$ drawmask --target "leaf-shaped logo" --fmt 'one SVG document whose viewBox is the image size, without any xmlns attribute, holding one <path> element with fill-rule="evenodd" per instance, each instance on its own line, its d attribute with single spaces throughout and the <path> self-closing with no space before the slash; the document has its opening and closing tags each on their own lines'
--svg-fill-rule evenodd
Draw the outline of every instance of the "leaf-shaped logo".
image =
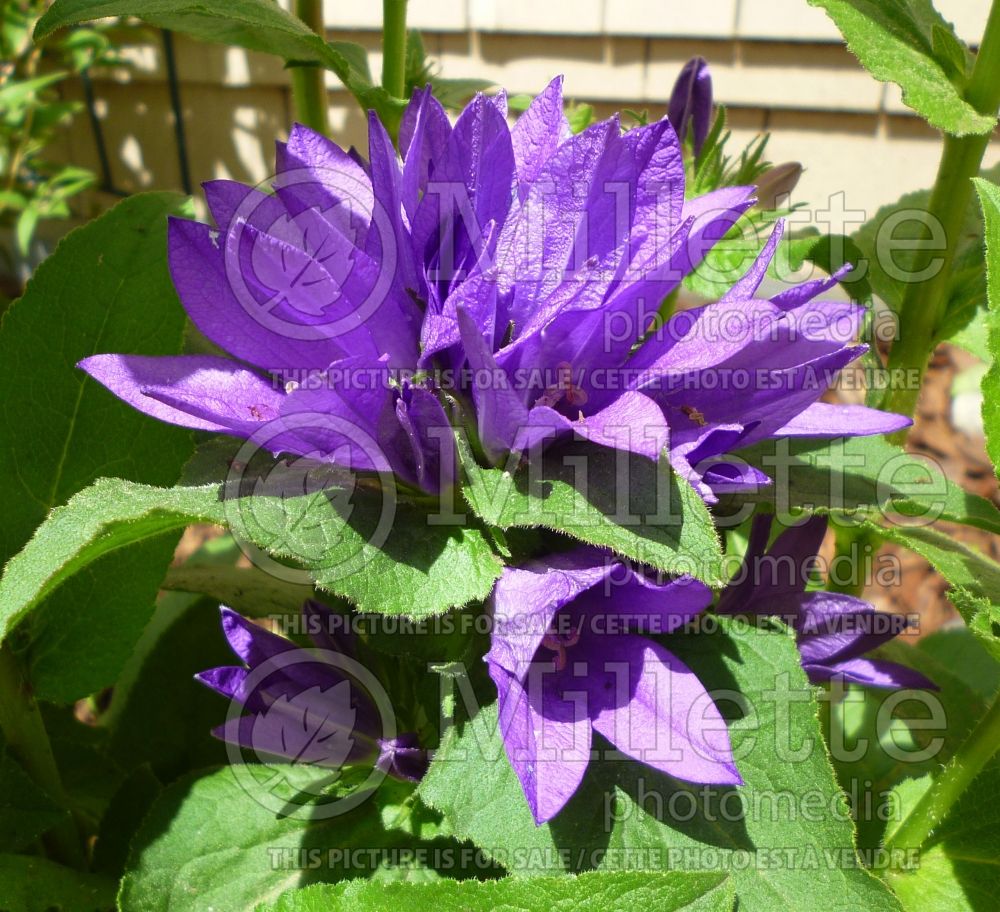
<svg viewBox="0 0 1000 912">
<path fill-rule="evenodd" d="M 357 713 L 351 702 L 351 682 L 344 680 L 327 689 L 314 686 L 290 697 L 284 694 L 275 699 L 266 710 L 254 718 L 251 741 L 254 750 L 258 755 L 284 757 L 293 763 L 337 769 L 345 763 L 354 744 L 353 734 Z"/>
<path fill-rule="evenodd" d="M 293 219 L 285 215 L 271 225 L 267 233 L 259 232 L 249 225 L 243 226 L 252 242 L 252 268 L 257 279 L 275 294 L 264 306 L 270 308 L 287 306 L 299 314 L 317 318 L 324 317 L 328 309 L 341 298 L 343 284 L 347 281 L 352 267 L 352 260 L 348 253 L 355 243 L 355 234 L 347 216 L 336 211 L 322 215 L 313 210 L 307 210 Z M 334 226 L 344 222 L 339 231 Z"/>
</svg>

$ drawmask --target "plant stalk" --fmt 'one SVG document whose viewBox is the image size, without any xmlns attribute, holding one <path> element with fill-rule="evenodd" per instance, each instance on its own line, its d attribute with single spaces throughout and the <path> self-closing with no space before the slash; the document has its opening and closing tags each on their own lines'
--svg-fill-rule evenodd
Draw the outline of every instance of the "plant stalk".
<svg viewBox="0 0 1000 912">
<path fill-rule="evenodd" d="M 891 411 L 913 416 L 929 356 L 948 304 L 948 288 L 953 260 L 973 191 L 972 178 L 978 175 L 984 153 L 992 136 L 992 131 L 986 134 L 961 137 L 946 136 L 937 176 L 931 195 L 927 213 L 930 224 L 938 224 L 942 228 L 946 246 L 944 250 L 933 250 L 928 246 L 917 251 L 914 260 L 915 275 L 937 267 L 929 279 L 907 285 L 901 302 L 899 337 L 893 345 L 887 361 L 891 376 L 909 377 L 912 371 L 920 377 L 921 383 L 893 385 L 882 406 Z M 995 117 L 1000 106 L 1000 0 L 994 0 L 965 95 L 966 100 L 981 114 Z M 894 435 L 895 442 L 902 443 L 907 435 L 905 429 Z"/>
<path fill-rule="evenodd" d="M 400 99 L 405 99 L 406 49 L 407 43 L 406 10 L 407 4 L 406 0 L 383 0 L 383 34 L 382 45 L 383 51 L 382 86 L 392 97 Z"/>
<path fill-rule="evenodd" d="M 933 832 L 945 819 L 955 803 L 1000 747 L 1000 694 L 984 716 L 913 809 L 887 841 L 886 848 L 902 850 L 921 848 Z"/>
<path fill-rule="evenodd" d="M 296 66 L 291 68 L 292 91 L 296 120 L 324 135 L 329 135 L 329 128 L 327 94 L 325 86 L 325 72 L 321 66 Z M 318 35 L 324 36 L 324 29 L 321 0 L 294 0 L 293 13 Z"/>
<path fill-rule="evenodd" d="M 45 727 L 36 703 L 24 678 L 18 660 L 7 644 L 0 647 L 0 726 L 9 748 L 28 774 L 52 801 L 69 811 L 69 802 L 63 786 Z M 86 865 L 84 852 L 74 820 L 70 817 L 49 831 L 43 839 L 48 855 L 55 861 L 81 869 Z"/>
</svg>

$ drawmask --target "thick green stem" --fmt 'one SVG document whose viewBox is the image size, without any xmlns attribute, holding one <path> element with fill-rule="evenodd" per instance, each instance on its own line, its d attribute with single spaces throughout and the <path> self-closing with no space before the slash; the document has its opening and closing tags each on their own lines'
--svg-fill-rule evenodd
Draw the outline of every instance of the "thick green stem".
<svg viewBox="0 0 1000 912">
<path fill-rule="evenodd" d="M 406 16 L 407 0 L 383 0 L 383 36 L 382 43 L 383 51 L 382 86 L 393 97 L 401 99 L 405 98 L 406 51 L 407 41 Z"/>
<path fill-rule="evenodd" d="M 938 775 L 922 798 L 887 841 L 887 848 L 901 850 L 921 848 L 935 829 L 944 821 L 954 804 L 1000 747 L 1000 697 L 998 697 L 946 766 Z"/>
<path fill-rule="evenodd" d="M 973 190 L 971 179 L 979 173 L 983 156 L 992 134 L 961 137 L 946 136 L 935 185 L 932 190 L 927 215 L 930 226 L 940 226 L 946 246 L 944 250 L 933 249 L 931 244 L 916 252 L 913 274 L 917 277 L 926 271 L 931 276 L 924 281 L 912 281 L 906 288 L 901 305 L 899 336 L 890 353 L 888 363 L 892 376 L 908 378 L 914 374 L 921 379 L 948 303 L 947 295 L 952 265 Z M 979 112 L 994 117 L 1000 104 L 1000 0 L 994 0 L 980 48 L 965 96 L 966 100 Z M 907 381 L 891 389 L 884 403 L 884 408 L 911 416 L 915 413 L 920 384 Z M 897 435 L 897 443 L 905 439 L 905 430 Z"/>
<path fill-rule="evenodd" d="M 880 547 L 880 540 L 875 533 L 853 526 L 834 525 L 836 549 L 826 587 L 832 591 L 860 597 L 869 582 L 874 557 Z"/>
<path fill-rule="evenodd" d="M 0 726 L 10 751 L 19 761 L 27 773 L 52 800 L 68 810 L 68 802 L 40 713 L 22 674 L 19 662 L 8 646 L 0 646 Z M 67 817 L 66 821 L 50 830 L 44 841 L 48 853 L 55 861 L 81 868 L 85 866 L 85 855 L 72 817 Z"/>
<path fill-rule="evenodd" d="M 324 135 L 329 134 L 328 106 L 324 70 L 317 66 L 297 66 L 291 68 L 292 91 L 296 118 L 299 122 Z M 321 0 L 294 0 L 294 14 L 320 36 L 324 36 L 324 30 Z"/>
</svg>

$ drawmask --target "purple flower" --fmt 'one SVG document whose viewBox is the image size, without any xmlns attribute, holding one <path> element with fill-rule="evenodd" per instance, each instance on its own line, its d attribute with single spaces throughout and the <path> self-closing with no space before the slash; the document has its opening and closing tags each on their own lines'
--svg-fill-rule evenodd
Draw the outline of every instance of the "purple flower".
<svg viewBox="0 0 1000 912">
<path fill-rule="evenodd" d="M 774 615 L 782 618 L 795 630 L 802 666 L 813 684 L 834 679 L 877 687 L 938 688 L 928 678 L 910 668 L 888 661 L 865 658 L 865 654 L 889 641 L 907 628 L 907 620 L 901 616 L 878 612 L 869 603 L 849 595 L 824 591 L 807 592 L 806 588 L 817 565 L 817 555 L 827 528 L 826 516 L 813 516 L 800 525 L 786 529 L 766 548 L 773 516 L 759 513 L 754 519 L 745 559 L 741 570 L 720 597 L 718 609 L 721 613 L 748 615 Z"/>
<path fill-rule="evenodd" d="M 699 154 L 711 127 L 713 104 L 712 81 L 707 61 L 701 57 L 694 57 L 684 65 L 675 83 L 668 108 L 668 117 L 681 141 L 686 138 L 689 125 L 692 130 L 693 148 L 695 155 Z"/>
<path fill-rule="evenodd" d="M 415 93 L 402 119 L 398 156 L 378 118 L 370 116 L 367 162 L 300 125 L 278 149 L 273 195 L 226 180 L 204 185 L 216 229 L 193 221 L 171 220 L 168 262 L 179 297 L 198 330 L 232 357 L 96 355 L 80 366 L 129 404 L 166 422 L 251 439 L 266 450 L 335 463 L 357 471 L 391 472 L 408 484 L 432 493 L 453 484 L 457 463 L 443 394 L 450 393 L 463 407 L 492 463 L 574 437 L 656 458 L 668 447 L 671 461 L 711 502 L 716 488 L 734 490 L 768 480 L 725 463 L 724 453 L 770 436 L 884 433 L 906 425 L 906 419 L 854 406 L 829 406 L 816 402 L 835 372 L 865 351 L 854 344 L 862 308 L 813 300 L 835 281 L 810 282 L 763 301 L 755 296 L 780 235 L 780 226 L 751 270 L 719 301 L 677 316 L 639 348 L 663 301 L 753 203 L 752 187 L 730 187 L 685 200 L 683 156 L 668 118 L 623 133 L 616 116 L 571 136 L 563 110 L 561 79 L 555 79 L 511 128 L 504 96 L 475 98 L 452 125 L 429 89 Z"/>
<path fill-rule="evenodd" d="M 784 230 L 780 222 L 756 261 L 721 300 L 676 315 L 655 333 L 647 335 L 661 304 L 753 202 L 750 187 L 725 188 L 695 199 L 684 198 L 684 165 L 676 136 L 667 119 L 622 133 L 615 117 L 567 138 L 558 79 L 540 95 L 514 127 L 513 172 L 496 177 L 505 186 L 511 177 L 517 190 L 502 222 L 493 218 L 466 261 L 469 272 L 429 306 L 423 329 L 421 364 L 469 365 L 479 441 L 493 462 L 574 436 L 657 459 L 666 447 L 672 464 L 711 503 L 719 491 L 732 492 L 770 482 L 766 475 L 725 460 L 728 452 L 772 437 L 882 434 L 910 424 L 906 418 L 857 406 L 833 406 L 817 401 L 841 369 L 867 350 L 855 343 L 865 309 L 849 303 L 816 301 L 839 276 L 791 287 L 766 300 L 756 294 Z"/>
<path fill-rule="evenodd" d="M 247 713 L 213 729 L 214 736 L 245 749 L 264 762 L 278 758 L 296 763 L 335 769 L 350 764 L 373 762 L 382 770 L 404 780 L 419 781 L 427 769 L 428 757 L 412 732 L 385 738 L 380 710 L 369 690 L 351 674 L 351 668 L 358 668 L 353 639 L 332 622 L 335 616 L 324 606 L 308 600 L 303 607 L 303 620 L 319 653 L 314 653 L 249 621 L 227 607 L 221 609 L 222 629 L 233 651 L 246 665 L 215 667 L 195 675 L 197 680 L 246 709 Z M 323 652 L 348 657 L 343 664 L 331 661 Z"/>
<path fill-rule="evenodd" d="M 504 571 L 493 595 L 494 631 L 486 661 L 498 691 L 500 729 L 508 755 L 537 824 L 556 816 L 579 786 L 591 756 L 593 730 L 630 757 L 683 780 L 726 785 L 743 783 L 733 761 L 726 727 L 713 701 L 694 673 L 660 644 L 641 633 L 669 633 L 703 610 L 712 601 L 710 589 L 688 577 L 662 584 L 594 549 L 582 549 Z"/>
</svg>

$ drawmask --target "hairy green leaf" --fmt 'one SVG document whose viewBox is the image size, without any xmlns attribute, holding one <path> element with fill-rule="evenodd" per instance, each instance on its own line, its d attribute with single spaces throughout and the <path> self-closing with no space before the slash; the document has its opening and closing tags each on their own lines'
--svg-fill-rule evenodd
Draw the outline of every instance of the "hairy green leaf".
<svg viewBox="0 0 1000 912">
<path fill-rule="evenodd" d="M 933 126 L 957 136 L 986 133 L 993 129 L 997 118 L 980 114 L 963 97 L 965 72 L 960 72 L 959 55 L 967 54 L 952 27 L 934 8 L 930 0 L 898 0 L 888 3 L 877 0 L 809 0 L 810 5 L 824 9 L 844 36 L 849 49 L 875 78 L 884 82 L 894 82 L 902 89 L 903 101 Z"/>
<path fill-rule="evenodd" d="M 296 496 L 264 495 L 224 497 L 218 484 L 161 489 L 104 478 L 54 511 L 25 548 L 10 562 L 0 583 L 0 638 L 56 588 L 101 557 L 191 523 L 204 522 L 230 526 L 238 540 L 255 545 L 250 555 L 260 563 L 273 557 L 291 562 L 289 566 L 274 560 L 267 564 L 269 572 L 293 574 L 355 602 L 361 609 L 391 614 L 430 615 L 487 596 L 501 568 L 482 534 L 474 528 L 432 524 L 433 517 L 415 506 L 398 503 L 386 513 L 375 496 L 331 487 L 313 494 Z"/>
<path fill-rule="evenodd" d="M 905 692 L 850 686 L 830 704 L 831 754 L 843 790 L 853 798 L 860 847 L 870 852 L 881 846 L 887 825 L 895 827 L 904 812 L 896 789 L 903 781 L 935 773 L 948 761 L 983 715 L 1000 682 L 1000 666 L 982 640 L 965 628 L 950 628 L 921 638 L 914 646 L 899 638 L 880 649 L 877 657 L 914 668 L 934 682 L 940 690 Z"/>
<path fill-rule="evenodd" d="M 1000 398 L 1000 187 L 983 179 L 974 180 L 979 197 L 985 224 L 985 246 L 987 263 L 989 316 L 987 343 L 992 359 L 992 363 L 982 382 L 983 402 L 983 420 L 988 453 L 996 471 L 1000 471 Z"/>
<path fill-rule="evenodd" d="M 1000 762 L 995 760 L 976 777 L 943 820 L 938 825 L 919 855 L 919 864 L 908 870 L 887 872 L 887 879 L 908 912 L 983 912 L 994 907 L 1000 886 L 1000 834 Z M 933 778 L 929 775 L 919 780 L 909 780 L 899 786 L 894 793 L 906 811 L 913 806 L 931 784 Z"/>
<path fill-rule="evenodd" d="M 66 812 L 59 808 L 34 782 L 10 753 L 0 732 L 0 852 L 20 851 L 52 827 L 66 819 Z"/>
<path fill-rule="evenodd" d="M 386 779 L 374 795 L 354 809 L 340 815 L 314 821 L 276 813 L 268 804 L 282 787 L 294 798 L 294 781 L 283 782 L 280 770 L 293 771 L 298 767 L 260 767 L 249 766 L 198 773 L 175 782 L 161 794 L 136 835 L 119 896 L 120 912 L 245 912 L 296 887 L 370 874 L 382 864 L 381 851 L 421 844 L 413 835 L 395 823 L 408 815 L 404 801 L 412 786 Z M 336 850 L 354 846 L 364 851 L 353 858 Z"/>
<path fill-rule="evenodd" d="M 395 912 L 402 908 L 416 912 L 469 912 L 502 909 L 506 912 L 529 912 L 540 909 L 550 909 L 559 912 L 649 912 L 731 912 L 734 898 L 731 884 L 718 874 L 673 872 L 661 874 L 635 873 L 589 873 L 575 878 L 557 877 L 480 882 L 443 880 L 428 884 L 387 883 L 359 881 L 333 886 L 314 886 L 286 894 L 266 912 Z"/>
<path fill-rule="evenodd" d="M 544 527 L 597 546 L 606 547 L 628 557 L 668 572 L 691 574 L 711 584 L 721 585 L 721 546 L 706 504 L 684 480 L 672 472 L 666 459 L 655 461 L 626 452 L 588 444 L 567 445 L 546 453 L 542 460 L 515 470 L 485 469 L 476 464 L 463 441 L 459 445 L 467 482 L 462 492 L 473 511 L 489 525 L 503 527 Z"/>
</svg>

